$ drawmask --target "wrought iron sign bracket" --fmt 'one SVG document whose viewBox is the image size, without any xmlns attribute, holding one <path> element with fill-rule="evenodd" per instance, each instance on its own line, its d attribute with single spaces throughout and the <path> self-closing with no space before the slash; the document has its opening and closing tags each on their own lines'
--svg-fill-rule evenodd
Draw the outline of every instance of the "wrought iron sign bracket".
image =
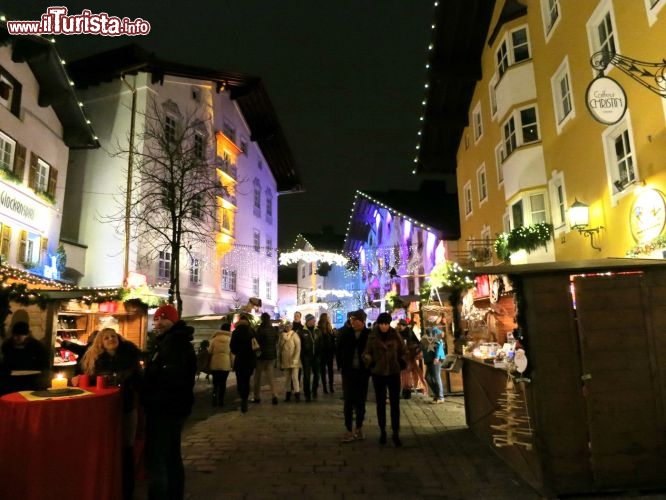
<svg viewBox="0 0 666 500">
<path fill-rule="evenodd" d="M 591 66 L 599 71 L 601 76 L 609 64 L 613 65 L 643 86 L 665 99 L 666 97 L 666 59 L 662 59 L 659 63 L 640 61 L 617 53 L 611 53 L 607 51 L 599 51 L 592 55 L 590 62 Z"/>
</svg>

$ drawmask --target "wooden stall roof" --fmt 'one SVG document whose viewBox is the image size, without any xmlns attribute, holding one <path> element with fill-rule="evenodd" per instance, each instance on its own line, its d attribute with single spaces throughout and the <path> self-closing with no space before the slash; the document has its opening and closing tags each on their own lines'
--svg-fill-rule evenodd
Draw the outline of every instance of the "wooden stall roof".
<svg viewBox="0 0 666 500">
<path fill-rule="evenodd" d="M 662 259 L 609 258 L 605 259 L 583 260 L 514 265 L 506 264 L 492 266 L 476 267 L 468 269 L 471 273 L 476 275 L 495 274 L 518 274 L 547 273 L 562 273 L 569 272 L 573 273 L 590 272 L 605 270 L 642 269 L 648 267 L 666 267 L 666 260 Z"/>
</svg>

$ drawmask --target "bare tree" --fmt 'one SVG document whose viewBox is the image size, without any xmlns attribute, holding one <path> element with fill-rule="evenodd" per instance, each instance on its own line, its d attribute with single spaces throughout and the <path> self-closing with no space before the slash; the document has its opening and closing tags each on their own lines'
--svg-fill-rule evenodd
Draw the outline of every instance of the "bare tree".
<svg viewBox="0 0 666 500">
<path fill-rule="evenodd" d="M 152 100 L 144 117 L 144 126 L 125 150 L 121 149 L 115 154 L 128 157 L 128 174 L 131 178 L 129 194 L 125 189 L 122 208 L 105 219 L 131 228 L 131 239 L 139 241 L 140 253 L 147 261 L 156 262 L 161 252 L 170 253 L 169 286 L 169 302 L 175 303 L 178 311 L 183 312 L 180 291 L 181 258 L 193 258 L 192 248 L 213 248 L 219 225 L 219 210 L 218 197 L 227 194 L 230 188 L 223 186 L 216 170 L 214 149 L 215 135 L 208 129 L 204 111 L 196 109 L 183 115 L 172 100 L 160 105 Z"/>
</svg>

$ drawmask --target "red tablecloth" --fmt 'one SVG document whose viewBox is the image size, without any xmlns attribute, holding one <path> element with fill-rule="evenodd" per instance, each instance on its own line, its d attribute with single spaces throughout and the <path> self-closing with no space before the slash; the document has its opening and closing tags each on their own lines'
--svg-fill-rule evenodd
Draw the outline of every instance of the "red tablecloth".
<svg viewBox="0 0 666 500">
<path fill-rule="evenodd" d="M 0 498 L 20 500 L 118 500 L 122 496 L 121 473 L 121 402 L 120 392 L 117 388 L 103 389 L 87 388 L 91 395 L 35 401 L 28 401 L 19 393 L 8 394 L 0 398 Z"/>
</svg>

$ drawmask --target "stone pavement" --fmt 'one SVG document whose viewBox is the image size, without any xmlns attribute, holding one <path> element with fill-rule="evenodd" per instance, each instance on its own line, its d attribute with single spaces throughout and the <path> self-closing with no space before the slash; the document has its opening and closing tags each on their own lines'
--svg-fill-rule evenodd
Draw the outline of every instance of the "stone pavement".
<svg viewBox="0 0 666 500">
<path fill-rule="evenodd" d="M 432 405 L 421 394 L 401 402 L 402 449 L 389 445 L 379 446 L 372 385 L 370 385 L 365 427 L 366 440 L 343 444 L 339 440 L 344 431 L 340 382 L 337 375 L 335 394 L 320 394 L 317 402 L 284 403 L 282 393 L 278 406 L 271 405 L 268 387 L 263 387 L 261 404 L 250 404 L 248 413 L 240 414 L 234 379 L 231 373 L 223 409 L 212 408 L 208 398 L 209 386 L 202 376 L 197 383 L 197 402 L 183 434 L 183 456 L 186 469 L 186 498 L 191 500 L 242 499 L 345 499 L 509 499 L 514 500 L 542 498 L 507 467 L 488 446 L 480 441 L 465 427 L 463 397 L 451 395 L 443 405 Z M 664 499 L 663 495 L 604 496 L 604 499 L 637 498 Z M 145 482 L 138 485 L 137 498 L 145 498 Z"/>
</svg>

